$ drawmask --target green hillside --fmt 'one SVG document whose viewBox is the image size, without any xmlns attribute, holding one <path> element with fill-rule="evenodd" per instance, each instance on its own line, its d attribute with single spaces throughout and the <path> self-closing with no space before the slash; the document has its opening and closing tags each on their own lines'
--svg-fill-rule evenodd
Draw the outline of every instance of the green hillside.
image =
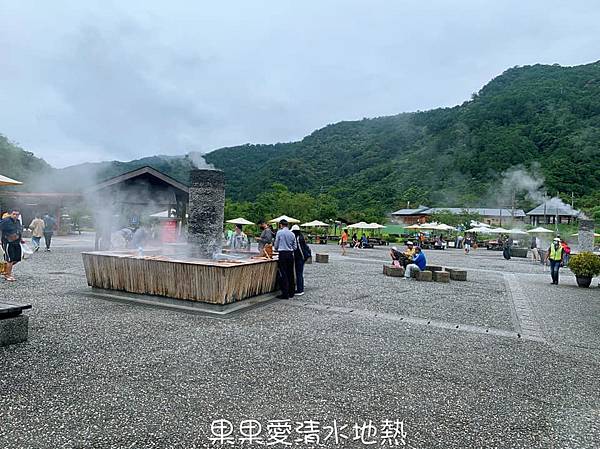
<svg viewBox="0 0 600 449">
<path fill-rule="evenodd" d="M 407 201 L 435 206 L 470 206 L 488 204 L 504 170 L 520 165 L 526 168 L 537 162 L 546 181 L 545 188 L 552 194 L 576 195 L 576 206 L 590 208 L 600 205 L 600 62 L 574 67 L 539 65 L 511 68 L 491 81 L 468 101 L 455 107 L 333 124 L 316 131 L 298 142 L 269 145 L 248 145 L 219 149 L 206 155 L 206 160 L 225 172 L 227 181 L 228 212 L 245 213 L 255 217 L 277 211 L 264 204 L 292 202 L 307 214 L 330 214 L 342 218 L 365 219 L 382 217 L 386 212 L 404 206 Z M 86 164 L 53 171 L 53 189 L 62 190 L 72 189 L 149 164 L 183 182 L 187 180 L 190 164 L 187 158 L 156 156 L 133 161 Z M 0 156 L 3 161 L 8 150 L 11 169 L 8 173 L 28 180 L 33 172 L 46 172 L 50 169 L 44 162 L 13 147 L 4 138 L 0 143 Z M 517 205 L 528 206 L 522 193 L 517 195 Z"/>
<path fill-rule="evenodd" d="M 600 189 L 600 62 L 583 66 L 567 67 L 537 65 L 510 69 L 490 82 L 469 101 L 455 107 L 330 125 L 295 143 L 271 145 L 250 145 L 221 149 L 208 154 L 206 159 L 226 172 L 229 194 L 235 200 L 251 200 L 274 182 L 284 183 L 291 191 L 332 194 L 338 200 L 341 211 L 364 209 L 382 213 L 410 202 L 453 206 L 476 205 L 492 191 L 503 171 L 519 164 L 526 166 L 539 162 L 549 192 L 574 193 L 580 205 L 592 206 Z"/>
</svg>

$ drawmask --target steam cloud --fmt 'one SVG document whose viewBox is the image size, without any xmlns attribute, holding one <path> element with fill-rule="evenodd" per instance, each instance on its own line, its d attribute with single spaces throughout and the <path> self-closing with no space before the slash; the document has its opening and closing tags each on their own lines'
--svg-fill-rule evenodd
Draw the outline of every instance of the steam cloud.
<svg viewBox="0 0 600 449">
<path fill-rule="evenodd" d="M 197 169 L 201 169 L 216 170 L 213 164 L 208 163 L 205 159 L 205 154 L 198 152 L 189 152 L 186 156 Z"/>
</svg>

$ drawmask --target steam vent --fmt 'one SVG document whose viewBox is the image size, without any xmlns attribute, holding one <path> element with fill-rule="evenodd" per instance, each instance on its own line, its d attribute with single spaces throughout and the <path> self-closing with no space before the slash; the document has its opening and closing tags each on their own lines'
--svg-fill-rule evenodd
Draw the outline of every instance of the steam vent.
<svg viewBox="0 0 600 449">
<path fill-rule="evenodd" d="M 224 186 L 224 175 L 222 171 L 201 169 L 191 171 L 190 178 L 189 197 L 188 242 L 191 246 L 191 256 L 210 259 L 215 254 L 221 252 L 221 242 L 223 230 L 225 193 Z"/>
</svg>

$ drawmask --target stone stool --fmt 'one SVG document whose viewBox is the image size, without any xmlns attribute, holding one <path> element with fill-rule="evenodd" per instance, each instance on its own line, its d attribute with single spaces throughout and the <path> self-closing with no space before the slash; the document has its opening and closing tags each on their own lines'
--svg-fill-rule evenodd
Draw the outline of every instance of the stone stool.
<svg viewBox="0 0 600 449">
<path fill-rule="evenodd" d="M 316 254 L 316 260 L 315 258 L 316 263 L 328 263 L 329 259 L 329 255 L 327 254 Z"/>
<path fill-rule="evenodd" d="M 423 271 L 417 271 L 415 274 L 415 279 L 418 281 L 432 282 L 432 272 L 427 270 Z"/>
<path fill-rule="evenodd" d="M 466 281 L 467 279 L 467 272 L 468 271 L 451 268 L 446 268 L 446 269 L 450 274 L 450 278 L 451 280 L 462 281 Z"/>
<path fill-rule="evenodd" d="M 405 271 L 403 267 L 395 267 L 390 265 L 384 264 L 383 267 L 383 274 L 387 276 L 396 277 L 403 277 L 405 273 Z"/>
<path fill-rule="evenodd" d="M 435 272 L 442 271 L 443 269 L 443 267 L 442 266 L 434 265 L 427 265 L 425 269 L 425 270 Z"/>
<path fill-rule="evenodd" d="M 450 273 L 445 271 L 433 271 L 432 274 L 432 278 L 434 282 L 448 283 L 450 279 Z"/>
</svg>

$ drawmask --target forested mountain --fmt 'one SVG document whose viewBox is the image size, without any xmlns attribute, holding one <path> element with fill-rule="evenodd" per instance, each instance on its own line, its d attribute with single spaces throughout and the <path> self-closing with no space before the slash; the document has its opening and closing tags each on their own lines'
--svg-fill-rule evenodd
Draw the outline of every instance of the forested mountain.
<svg viewBox="0 0 600 449">
<path fill-rule="evenodd" d="M 333 124 L 316 131 L 298 142 L 269 145 L 245 145 L 216 150 L 206 155 L 206 160 L 226 173 L 228 199 L 235 202 L 254 201 L 261 194 L 271 191 L 274 183 L 284 184 L 291 192 L 307 193 L 313 198 L 319 197 L 341 215 L 362 210 L 369 218 L 403 206 L 407 201 L 435 206 L 475 206 L 488 201 L 502 173 L 509 168 L 520 165 L 527 168 L 537 161 L 549 192 L 575 193 L 576 206 L 594 207 L 600 200 L 600 61 L 592 64 L 570 67 L 539 65 L 511 68 L 491 81 L 469 100 L 455 107 Z M 187 158 L 158 156 L 125 163 L 114 162 L 71 167 L 54 172 L 56 178 L 89 181 L 92 172 L 101 180 L 148 164 L 185 182 L 191 165 Z M 12 152 L 11 169 L 5 174 L 29 178 L 28 171 L 48 171 L 47 164 L 29 155 L 17 157 Z M 6 143 L 0 144 L 0 156 L 4 167 Z"/>
</svg>

